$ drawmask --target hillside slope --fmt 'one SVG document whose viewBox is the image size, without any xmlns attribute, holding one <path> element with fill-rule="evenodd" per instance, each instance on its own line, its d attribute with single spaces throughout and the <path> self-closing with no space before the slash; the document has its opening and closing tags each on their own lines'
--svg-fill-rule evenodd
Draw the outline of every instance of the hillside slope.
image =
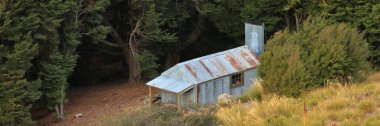
<svg viewBox="0 0 380 126">
<path fill-rule="evenodd" d="M 369 77 L 368 81 L 360 84 L 356 84 L 348 86 L 345 84 L 333 83 L 329 83 L 327 87 L 313 91 L 298 98 L 291 98 L 281 97 L 271 94 L 263 95 L 262 101 L 251 101 L 252 104 L 247 107 L 246 105 L 236 104 L 230 107 L 220 108 L 216 114 L 217 117 L 222 121 L 224 125 L 258 125 L 262 126 L 267 125 L 273 126 L 276 125 L 281 126 L 285 125 L 292 126 L 304 125 L 305 122 L 307 126 L 322 125 L 329 126 L 346 125 L 355 126 L 359 125 L 370 126 L 380 125 L 380 72 Z M 308 112 L 304 113 L 304 108 Z"/>
</svg>

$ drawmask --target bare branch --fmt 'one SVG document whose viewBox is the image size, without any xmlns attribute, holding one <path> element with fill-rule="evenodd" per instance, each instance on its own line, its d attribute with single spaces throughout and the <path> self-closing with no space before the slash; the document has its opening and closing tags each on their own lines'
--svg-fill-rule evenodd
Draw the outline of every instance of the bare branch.
<svg viewBox="0 0 380 126">
<path fill-rule="evenodd" d="M 137 43 L 133 43 L 136 42 L 136 33 L 138 34 L 140 30 L 139 29 L 141 25 L 142 16 L 141 19 L 140 19 L 137 21 L 135 26 L 133 30 L 129 36 L 130 36 L 129 39 L 129 46 L 132 52 L 132 53 L 134 57 L 137 53 L 138 55 L 137 48 L 138 47 L 134 47 L 133 44 L 137 45 L 135 44 Z"/>
<path fill-rule="evenodd" d="M 196 10 L 199 14 L 203 15 L 203 12 L 200 8 L 200 4 L 201 6 L 200 0 L 194 0 L 192 1 L 196 4 L 194 4 Z"/>
</svg>

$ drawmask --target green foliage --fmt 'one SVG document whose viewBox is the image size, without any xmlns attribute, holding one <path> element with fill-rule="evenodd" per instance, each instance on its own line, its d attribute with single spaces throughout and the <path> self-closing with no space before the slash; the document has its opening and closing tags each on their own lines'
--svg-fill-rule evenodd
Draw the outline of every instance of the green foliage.
<svg viewBox="0 0 380 126">
<path fill-rule="evenodd" d="M 57 108 L 53 108 L 64 103 L 66 99 L 66 90 L 68 86 L 67 78 L 73 70 L 74 67 L 76 63 L 76 55 L 69 55 L 65 56 L 57 52 L 57 50 L 52 50 L 54 51 L 49 54 L 51 55 L 49 60 L 42 63 L 41 79 L 43 83 L 41 90 L 43 90 L 44 95 L 47 101 L 48 101 L 46 106 L 51 110 Z M 62 113 L 56 113 L 59 114 L 57 118 L 63 118 L 60 114 Z"/>
<path fill-rule="evenodd" d="M 320 14 L 319 10 L 320 10 L 320 1 L 300 0 L 284 0 L 280 1 L 274 0 L 252 0 L 250 1 L 245 1 L 244 7 L 242 9 L 240 14 L 242 18 L 248 21 L 252 21 L 260 23 L 264 23 L 267 31 L 270 36 L 275 32 L 285 28 L 286 26 L 290 29 L 297 29 L 301 24 L 309 15 Z"/>
<path fill-rule="evenodd" d="M 41 88 L 44 92 L 45 97 L 48 102 L 46 106 L 50 109 L 53 110 L 55 106 L 60 104 L 65 98 L 67 85 L 67 80 L 66 82 L 67 76 L 66 71 L 60 66 L 64 63 L 61 63 L 63 59 L 61 55 L 56 55 L 50 58 L 52 59 L 51 63 L 42 63 L 43 67 L 41 77 L 43 83 L 43 87 Z"/>
<path fill-rule="evenodd" d="M 278 93 L 282 95 L 293 96 L 298 96 L 304 90 L 305 90 L 308 85 L 308 77 L 311 75 L 306 72 L 306 67 L 301 58 L 301 47 L 293 43 L 289 43 L 281 46 L 276 46 L 270 47 L 261 55 L 259 71 L 260 75 L 263 79 L 263 87 L 265 91 L 270 92 L 274 92 Z M 281 34 L 279 37 L 283 37 Z M 285 38 L 280 38 L 283 39 Z"/>
<path fill-rule="evenodd" d="M 27 70 L 31 68 L 32 66 L 31 60 L 37 55 L 39 47 L 34 39 L 38 36 L 38 32 L 35 32 L 39 26 L 40 18 L 41 14 L 37 10 L 27 9 L 39 6 L 31 0 L 23 1 L 4 0 L 0 2 L 0 49 L 1 47 L 0 59 L 0 125 L 30 125 L 33 123 L 30 116 L 29 110 L 33 102 L 39 98 L 41 94 L 38 90 L 40 88 L 40 84 L 38 80 L 29 80 L 27 77 Z"/>
<path fill-rule="evenodd" d="M 242 8 L 241 15 L 243 18 L 249 21 L 253 21 L 257 22 L 264 23 L 267 31 L 272 32 L 276 31 L 284 27 L 286 23 L 284 19 L 283 20 L 284 11 L 283 7 L 284 7 L 287 2 L 288 1 L 280 0 L 282 1 L 274 0 L 252 0 L 250 1 L 245 1 L 244 7 Z"/>
<path fill-rule="evenodd" d="M 318 1 L 296 0 L 277 1 L 273 0 L 251 0 L 247 1 L 225 0 L 194 1 L 150 0 L 131 1 L 127 0 L 47 0 L 43 1 L 31 0 L 0 0 L 0 117 L 0 125 L 11 125 L 15 124 L 26 125 L 31 124 L 29 109 L 33 102 L 42 95 L 42 101 L 47 101 L 46 106 L 51 110 L 62 106 L 67 99 L 66 90 L 69 84 L 67 80 L 76 64 L 78 56 L 77 48 L 81 43 L 85 49 L 109 52 L 119 56 L 121 51 L 124 58 L 129 58 L 128 49 L 132 50 L 136 66 L 127 66 L 131 68 L 136 68 L 141 71 L 143 76 L 149 78 L 155 76 L 160 63 L 166 62 L 160 59 L 168 54 L 175 53 L 179 55 L 171 59 L 179 60 L 181 52 L 190 46 L 201 45 L 203 41 L 208 41 L 212 38 L 220 38 L 221 33 L 240 41 L 243 37 L 243 21 L 250 21 L 265 23 L 269 36 L 275 31 L 288 27 L 288 29 L 281 32 L 268 42 L 267 53 L 263 54 L 261 73 L 267 80 L 263 86 L 271 92 L 280 92 L 285 95 L 292 96 L 298 96 L 306 89 L 323 86 L 325 81 L 334 78 L 348 79 L 351 75 L 356 81 L 365 75 L 365 71 L 369 66 L 365 59 L 370 55 L 369 60 L 377 66 L 380 60 L 379 37 L 380 3 L 376 0 L 368 0 L 344 1 L 340 0 Z M 325 14 L 327 21 L 311 20 L 300 26 L 307 16 L 320 13 Z M 248 97 L 261 98 L 256 89 L 248 93 Z M 335 22 L 345 22 L 363 32 L 362 34 L 345 24 L 331 24 Z M 201 123 L 205 121 L 195 116 L 188 119 Z M 371 52 L 369 54 L 363 37 L 368 41 Z M 111 48 L 105 47 L 103 42 L 111 43 Z M 92 42 L 100 45 L 93 46 Z M 59 109 L 58 115 L 63 114 Z M 117 33 L 118 38 L 112 33 Z"/>
<path fill-rule="evenodd" d="M 243 18 L 239 15 L 241 11 L 241 7 L 243 6 L 243 2 L 234 0 L 214 0 L 206 3 L 202 6 L 203 9 L 203 13 L 210 19 L 219 30 L 221 32 L 226 33 L 230 36 L 235 37 L 240 37 L 244 32 L 245 31 L 241 30 L 244 26 L 243 22 Z"/>
<path fill-rule="evenodd" d="M 141 69 L 143 76 L 143 77 L 148 78 L 152 78 L 157 76 L 158 74 L 156 70 L 159 66 L 156 62 L 158 59 L 155 55 L 150 52 L 146 50 L 141 54 L 136 57 L 136 58 L 140 64 Z"/>
<path fill-rule="evenodd" d="M 40 90 L 43 94 L 43 98 L 47 101 L 46 107 L 51 110 L 58 105 L 62 105 L 65 98 L 67 85 L 67 78 L 72 70 L 76 63 L 75 61 L 76 57 L 75 53 L 71 52 L 76 50 L 75 49 L 79 42 L 77 39 L 78 37 L 74 35 L 68 35 L 67 40 L 63 39 L 59 40 L 60 35 L 62 38 L 64 35 L 59 33 L 59 28 L 64 21 L 64 14 L 68 13 L 73 3 L 67 2 L 62 2 L 58 0 L 52 0 L 40 4 L 42 9 L 41 13 L 45 18 L 42 19 L 41 25 L 46 27 L 40 27 L 38 30 L 42 32 L 39 36 L 46 36 L 40 38 L 39 41 L 41 41 L 45 44 L 41 44 L 41 52 L 38 56 L 42 57 L 39 62 L 41 66 L 40 75 L 42 86 Z M 59 119 L 63 118 L 60 111 L 56 111 Z"/>
<path fill-rule="evenodd" d="M 24 75 L 26 71 L 31 65 L 30 61 L 37 52 L 37 47 L 30 39 L 19 42 L 15 42 L 14 49 L 10 48 L 7 48 L 7 52 L 5 57 L 0 57 L 1 58 L 6 58 L 6 60 L 0 64 L 0 112 L 0 125 L 16 125 L 14 124 L 28 125 L 32 124 L 30 116 L 29 110 L 33 102 L 40 97 L 40 93 L 37 91 L 40 86 L 39 81 L 35 81 L 31 82 L 27 81 Z"/>
<path fill-rule="evenodd" d="M 68 86 L 67 80 L 76 64 L 77 53 L 76 48 L 80 43 L 82 35 L 81 31 L 89 31 L 94 25 L 95 19 L 99 19 L 100 15 L 93 14 L 99 11 L 104 11 L 107 1 L 98 1 L 97 4 L 89 6 L 91 4 L 81 1 L 76 2 L 72 1 L 51 0 L 42 2 L 36 2 L 35 0 L 17 1 L 10 1 L 6 0 L 0 2 L 0 46 L 1 50 L 0 59 L 1 83 L 1 91 L 0 96 L 2 101 L 1 106 L 1 124 L 8 125 L 16 124 L 26 125 L 31 124 L 29 109 L 32 103 L 40 97 L 39 89 L 47 102 L 47 107 L 52 108 L 58 105 L 63 105 L 63 102 L 66 97 L 66 89 Z M 86 22 L 88 26 L 84 27 L 80 27 L 82 22 Z M 96 36 L 105 32 L 95 34 L 90 34 Z M 95 15 L 99 17 L 97 18 L 90 18 Z M 95 5 L 101 5 L 96 8 Z M 39 88 L 42 82 L 42 88 Z M 99 40 L 103 38 L 98 37 Z M 33 65 L 31 62 L 33 58 Z"/>
<path fill-rule="evenodd" d="M 49 29 L 42 28 L 41 30 L 45 30 L 45 36 L 50 36 L 44 39 L 43 39 L 46 44 L 42 50 L 40 55 L 42 58 L 40 62 L 41 68 L 40 76 L 42 82 L 42 86 L 41 90 L 45 99 L 47 102 L 46 107 L 50 110 L 55 110 L 58 119 L 63 119 L 63 105 L 66 101 L 66 92 L 69 83 L 66 81 L 73 71 L 77 60 L 78 55 L 76 51 L 77 46 L 79 45 L 83 34 L 79 31 L 88 31 L 88 33 L 83 35 L 91 35 L 91 38 L 100 41 L 104 40 L 108 28 L 97 24 L 102 23 L 99 20 L 98 13 L 104 12 L 105 6 L 108 5 L 106 1 L 99 1 L 95 4 L 86 3 L 85 1 L 80 1 L 76 2 L 70 1 L 63 2 L 59 0 L 51 0 L 43 6 L 46 11 L 42 12 L 47 15 L 49 15 L 49 20 L 43 25 L 47 25 Z M 84 23 L 85 21 L 89 26 L 85 28 L 78 27 Z M 84 9 L 79 9 L 82 7 L 87 7 Z M 54 20 L 56 22 L 48 22 Z M 86 16 L 81 16 L 83 14 Z"/>
<path fill-rule="evenodd" d="M 262 54 L 261 61 L 261 65 L 259 68 L 259 72 L 264 81 L 263 82 L 264 89 L 269 92 L 275 92 L 281 95 L 294 96 L 298 96 L 305 90 L 310 88 L 321 87 L 328 79 L 341 78 L 347 81 L 353 77 L 356 80 L 364 79 L 365 73 L 368 69 L 369 65 L 366 59 L 369 53 L 367 44 L 364 38 L 364 35 L 360 33 L 355 29 L 350 27 L 345 24 L 333 24 L 329 25 L 323 18 L 316 18 L 307 20 L 299 30 L 295 32 L 290 32 L 289 30 L 285 30 L 278 33 L 269 41 L 266 47 L 266 51 Z"/>
<path fill-rule="evenodd" d="M 361 0 L 349 1 L 335 0 L 331 0 L 321 5 L 323 9 L 326 13 L 328 19 L 333 22 L 345 22 L 350 24 L 356 27 L 365 33 L 365 37 L 368 41 L 371 52 L 370 56 L 370 60 L 375 66 L 379 67 L 380 65 L 380 22 L 379 24 L 380 16 L 380 2 L 376 0 Z"/>
<path fill-rule="evenodd" d="M 155 6 L 155 4 L 150 4 L 149 8 L 144 16 L 146 17 L 143 17 L 148 19 L 143 20 L 143 29 L 147 30 L 145 32 L 147 33 L 144 33 L 146 38 L 153 41 L 164 42 L 175 42 L 177 38 L 176 36 L 175 38 L 175 34 L 169 33 L 164 31 L 161 27 L 161 26 L 165 24 L 165 20 L 166 20 L 163 16 L 162 12 L 158 12 Z"/>
<path fill-rule="evenodd" d="M 116 48 L 120 49 L 125 58 L 124 60 L 128 66 L 129 82 L 135 82 L 141 79 L 142 74 L 151 76 L 152 72 L 156 70 L 157 66 L 154 59 L 152 59 L 153 55 L 147 55 L 146 50 L 151 51 L 148 47 L 157 45 L 159 43 L 170 43 L 178 41 L 175 33 L 167 30 L 167 25 L 171 28 L 176 27 L 173 21 L 176 16 L 173 12 L 167 13 L 168 9 L 172 9 L 174 3 L 169 3 L 172 1 L 166 0 L 152 0 L 132 1 L 123 0 L 119 1 L 110 1 L 110 5 L 107 13 L 118 15 L 113 17 L 106 17 L 102 20 L 103 24 L 98 25 L 104 25 L 91 30 L 88 35 L 92 36 L 93 33 L 98 34 L 94 39 L 95 44 L 99 42 L 96 38 L 107 39 L 106 41 L 100 41 L 104 44 L 113 47 L 111 48 L 103 48 L 99 50 L 108 49 L 112 51 L 102 51 L 105 52 L 111 52 Z M 106 38 L 108 34 L 110 38 Z M 183 17 L 178 17 L 182 20 Z M 165 5 L 170 5 L 169 7 Z M 123 6 L 128 5 L 130 6 Z"/>
</svg>

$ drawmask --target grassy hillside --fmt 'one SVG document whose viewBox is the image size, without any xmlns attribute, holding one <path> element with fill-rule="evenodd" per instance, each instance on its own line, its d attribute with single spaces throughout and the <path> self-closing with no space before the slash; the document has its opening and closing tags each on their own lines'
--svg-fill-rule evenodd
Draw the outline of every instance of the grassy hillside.
<svg viewBox="0 0 380 126">
<path fill-rule="evenodd" d="M 322 125 L 329 126 L 380 126 L 380 72 L 369 77 L 368 81 L 358 84 L 350 84 L 330 83 L 324 88 L 312 91 L 298 98 L 279 97 L 273 94 L 264 94 L 262 87 L 258 86 L 248 91 L 245 96 L 241 97 L 241 101 L 226 107 L 219 107 L 215 110 L 214 108 L 197 108 L 193 110 L 178 113 L 176 107 L 153 105 L 151 109 L 145 106 L 138 109 L 118 115 L 104 118 L 99 120 L 99 125 L 110 126 L 122 126 L 126 125 L 137 126 L 163 125 L 174 126 L 178 125 L 189 126 L 201 126 L 205 125 L 210 126 L 216 125 L 235 126 L 303 126 L 305 122 L 307 126 L 318 126 Z M 308 113 L 304 113 L 304 105 Z M 258 99 L 252 101 L 251 98 Z"/>
<path fill-rule="evenodd" d="M 347 84 L 333 83 L 328 83 L 327 87 L 313 91 L 298 98 L 293 98 L 281 97 L 271 94 L 260 94 L 261 101 L 254 100 L 246 103 L 237 103 L 229 107 L 219 108 L 216 115 L 226 126 L 237 125 L 280 126 L 286 125 L 291 126 L 305 125 L 320 126 L 320 125 L 333 126 L 339 125 L 340 126 L 362 126 L 376 126 L 380 125 L 380 72 L 369 77 L 368 81 L 358 84 L 347 86 Z M 256 98 L 259 91 L 260 93 L 260 86 L 247 94 L 252 94 Z M 304 108 L 306 108 L 306 115 L 304 112 Z"/>
</svg>

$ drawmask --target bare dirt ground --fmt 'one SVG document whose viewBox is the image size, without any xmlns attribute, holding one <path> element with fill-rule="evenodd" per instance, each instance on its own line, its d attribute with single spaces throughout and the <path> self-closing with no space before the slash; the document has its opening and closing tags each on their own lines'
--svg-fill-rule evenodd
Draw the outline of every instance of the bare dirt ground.
<svg viewBox="0 0 380 126">
<path fill-rule="evenodd" d="M 55 122 L 53 114 L 50 114 L 37 121 L 37 126 L 94 126 L 98 125 L 99 119 L 109 116 L 116 115 L 126 111 L 134 109 L 145 104 L 145 100 L 148 94 L 148 87 L 143 83 L 135 84 L 118 83 L 114 84 L 105 84 L 92 86 L 80 87 L 74 87 L 69 90 L 69 102 L 65 106 L 65 119 L 60 123 Z M 82 112 L 83 116 L 84 117 L 75 119 L 75 115 Z"/>
</svg>

